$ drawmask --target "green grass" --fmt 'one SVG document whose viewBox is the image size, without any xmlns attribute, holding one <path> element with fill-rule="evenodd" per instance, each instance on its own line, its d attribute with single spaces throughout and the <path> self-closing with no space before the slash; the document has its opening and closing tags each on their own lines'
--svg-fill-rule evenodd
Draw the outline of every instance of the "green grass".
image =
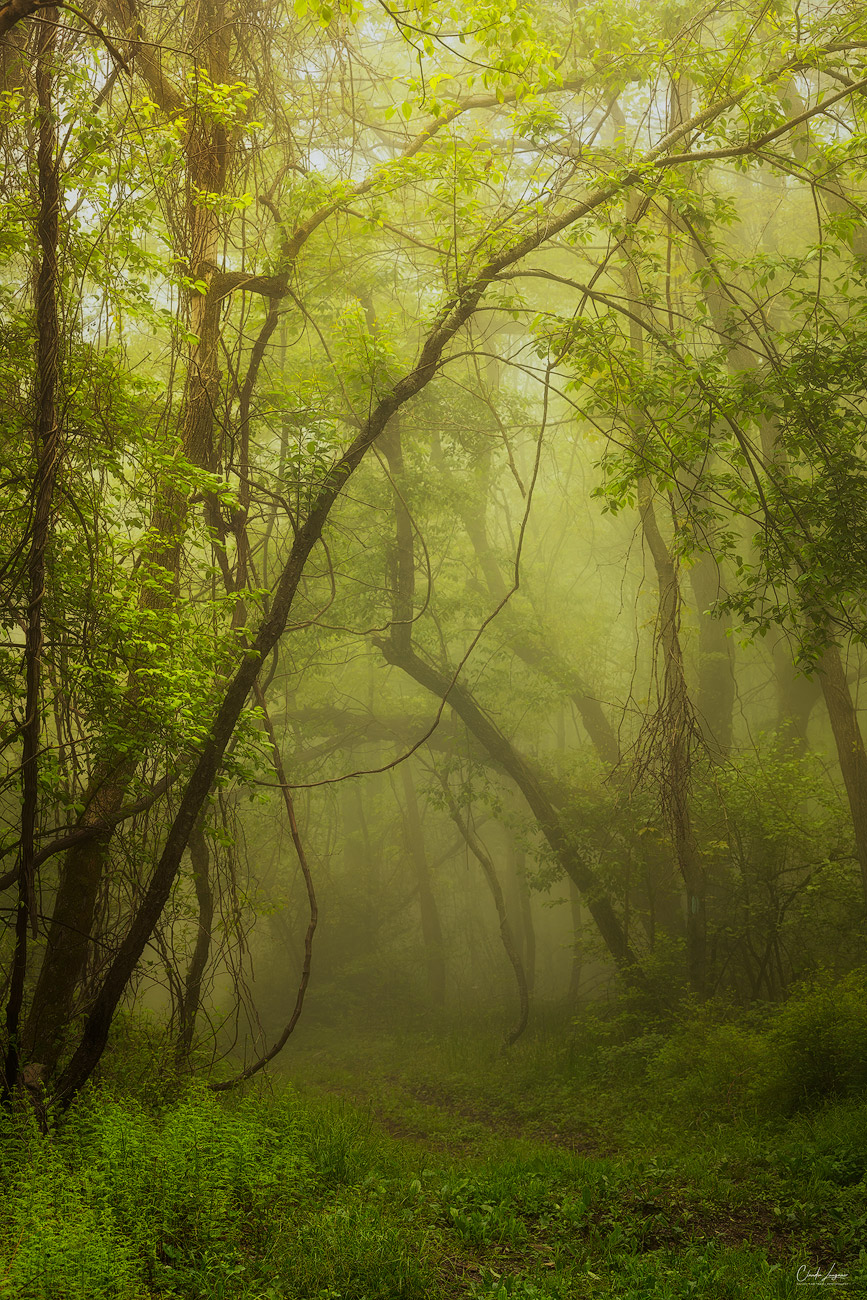
<svg viewBox="0 0 867 1300">
<path fill-rule="evenodd" d="M 717 1089 L 742 1060 L 706 1033 L 677 1086 L 661 1087 L 679 1059 L 678 1031 L 641 1040 L 590 1025 L 576 1035 L 562 1026 L 535 1035 L 504 1057 L 493 1034 L 380 1037 L 306 1033 L 285 1062 L 295 1082 L 259 1085 L 245 1096 L 215 1096 L 196 1083 L 167 1099 L 129 1097 L 108 1080 L 80 1100 L 61 1129 L 44 1140 L 25 1111 L 0 1118 L 0 1296 L 5 1300 L 414 1300 L 577 1300 L 595 1296 L 617 1300 L 774 1300 L 817 1293 L 798 1283 L 798 1269 L 847 1272 L 845 1296 L 867 1295 L 867 1100 L 851 1087 L 798 1108 L 761 1111 L 759 1082 L 741 1110 Z"/>
</svg>

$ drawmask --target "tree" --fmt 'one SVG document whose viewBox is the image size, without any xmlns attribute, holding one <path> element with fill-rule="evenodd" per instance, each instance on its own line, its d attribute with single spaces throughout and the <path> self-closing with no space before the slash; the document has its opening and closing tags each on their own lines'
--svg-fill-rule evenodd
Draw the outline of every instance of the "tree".
<svg viewBox="0 0 867 1300">
<path fill-rule="evenodd" d="M 805 122 L 843 115 L 847 143 L 837 167 L 855 170 L 860 142 L 859 33 L 830 6 L 809 23 L 724 7 L 662 32 L 652 10 L 622 23 L 600 13 L 472 6 L 461 16 L 423 4 L 413 18 L 387 10 L 226 12 L 216 3 L 177 16 L 171 47 L 161 44 L 162 10 L 112 1 L 102 30 L 77 10 L 68 22 L 81 56 L 62 87 L 75 159 L 59 172 L 67 342 L 60 373 L 69 489 L 46 550 L 46 575 L 58 615 L 43 637 L 51 696 L 40 720 L 41 848 L 33 855 L 23 824 L 8 835 L 27 916 L 31 874 L 60 851 L 51 941 L 30 954 L 36 975 L 27 1050 L 59 1069 L 54 1090 L 66 1104 L 98 1065 L 113 1018 L 181 874 L 185 852 L 218 783 L 248 778 L 263 744 L 251 698 L 277 648 L 315 621 L 369 561 L 350 554 L 346 576 L 328 558 L 352 507 L 349 489 L 383 481 L 359 473 L 395 422 L 420 416 L 423 395 L 462 377 L 473 324 L 515 317 L 543 357 L 544 392 L 564 380 L 591 417 L 614 431 L 625 376 L 659 437 L 608 461 L 612 499 L 628 500 L 639 480 L 676 494 L 700 521 L 708 493 L 725 494 L 729 512 L 714 528 L 732 530 L 764 483 L 731 402 L 772 402 L 721 367 L 712 326 L 683 338 L 653 295 L 661 276 L 659 212 L 670 213 L 671 240 L 687 247 L 697 220 L 692 178 L 722 164 L 797 169 L 808 192 L 820 174 L 794 157 Z M 418 655 L 403 635 L 404 580 L 368 604 L 389 629 L 381 651 L 452 707 L 520 786 L 618 960 L 633 960 L 623 925 L 590 863 L 576 855 L 549 792 L 464 684 L 465 665 L 479 637 L 453 637 L 438 665 Z M 28 349 L 18 343 L 5 392 L 17 513 L 4 558 L 12 579 L 5 615 L 36 646 L 40 628 L 17 557 L 44 549 L 29 510 L 47 476 L 21 471 L 23 429 L 34 427 Z M 641 326 L 651 341 L 644 370 L 624 358 L 630 313 L 613 285 L 627 242 L 640 265 Z M 570 307 L 551 314 L 530 293 L 553 257 L 584 263 L 587 275 L 559 277 Z M 687 67 L 699 106 L 666 127 L 662 100 Z M 21 945 L 8 1007 L 7 1090 L 16 1082 Z M 701 200 L 701 216 L 719 222 L 729 206 L 723 180 Z M 625 241 L 623 203 L 639 191 L 644 215 Z M 12 652 L 3 680 L 11 711 L 22 695 Z M 7 328 L 30 338 L 36 313 L 30 301 Z M 118 830 L 161 800 L 139 837 Z M 802 79 L 804 107 L 785 108 L 784 88 Z M 704 461 L 703 418 L 711 411 L 714 461 Z M 27 6 L 5 6 L 2 24 L 29 22 Z M 13 780 L 23 758 L 15 729 L 7 777 Z M 390 73 L 409 81 L 409 97 L 396 104 Z M 75 612 L 78 641 L 70 646 L 63 604 Z M 137 378 L 157 339 L 151 384 Z M 91 550 L 87 567 L 69 557 L 84 538 Z M 121 884 L 115 872 L 123 847 L 131 849 Z M 386 266 L 413 268 L 392 286 Z M 372 330 L 363 303 L 372 297 L 379 326 Z M 610 113 L 614 97 L 624 100 L 620 129 Z M 765 518 L 782 532 L 777 500 Z M 588 235 L 605 250 L 582 250 Z"/>
</svg>

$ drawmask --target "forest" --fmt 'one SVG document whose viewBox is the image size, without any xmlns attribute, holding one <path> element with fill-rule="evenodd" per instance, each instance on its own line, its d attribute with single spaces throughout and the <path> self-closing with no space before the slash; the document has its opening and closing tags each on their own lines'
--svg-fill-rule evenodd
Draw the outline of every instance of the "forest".
<svg viewBox="0 0 867 1300">
<path fill-rule="evenodd" d="M 867 671 L 867 11 L 858 0 L 199 0 L 0 0 L 0 1299 L 18 1300 L 781 1300 L 826 1287 L 867 1296 L 867 761 L 860 687 Z"/>
</svg>

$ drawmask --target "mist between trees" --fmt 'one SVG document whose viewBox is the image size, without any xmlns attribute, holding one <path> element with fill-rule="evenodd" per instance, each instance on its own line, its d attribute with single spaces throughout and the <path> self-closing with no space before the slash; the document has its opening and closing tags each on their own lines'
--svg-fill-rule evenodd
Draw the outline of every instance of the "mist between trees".
<svg viewBox="0 0 867 1300">
<path fill-rule="evenodd" d="M 11 0 L 0 9 L 2 537 L 0 865 L 6 1102 L 22 1083 L 63 1111 L 98 1067 L 117 1016 L 146 1007 L 164 1021 L 179 1070 L 193 1060 L 220 1089 L 276 1057 L 302 1015 L 414 1019 L 494 1007 L 512 1044 L 542 1001 L 576 1007 L 627 992 L 653 1013 L 683 998 L 772 1002 L 822 968 L 842 976 L 863 961 L 867 886 L 867 765 L 859 711 L 867 584 L 864 12 L 853 4 L 450 4 L 203 2 L 191 8 L 118 0 L 74 8 Z"/>
</svg>

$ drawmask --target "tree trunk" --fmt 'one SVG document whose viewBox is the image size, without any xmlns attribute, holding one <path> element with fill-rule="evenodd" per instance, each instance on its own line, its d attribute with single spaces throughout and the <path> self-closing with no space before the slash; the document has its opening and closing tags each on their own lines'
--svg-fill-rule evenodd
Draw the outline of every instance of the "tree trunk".
<svg viewBox="0 0 867 1300">
<path fill-rule="evenodd" d="M 420 914 L 428 987 L 433 1003 L 440 1008 L 445 1004 L 446 988 L 446 972 L 443 936 L 439 913 L 432 887 L 430 870 L 425 849 L 421 817 L 413 778 L 408 761 L 400 765 L 406 809 L 406 835 L 409 854 L 413 864 L 418 892 Z"/>
<path fill-rule="evenodd" d="M 570 1007 L 576 1007 L 579 1001 L 584 962 L 583 921 L 581 894 L 570 880 L 569 885 L 569 894 L 572 935 L 570 974 L 568 1000 Z"/>
<path fill-rule="evenodd" d="M 196 941 L 185 983 L 180 1013 L 180 1021 L 176 1053 L 177 1064 L 181 1065 L 189 1059 L 194 1037 L 196 1020 L 201 1000 L 201 986 L 210 951 L 214 910 L 214 901 L 210 878 L 210 855 L 202 821 L 200 819 L 190 836 L 189 847 L 195 892 L 198 906 L 198 921 Z"/>
<path fill-rule="evenodd" d="M 657 634 L 663 661 L 661 696 L 655 726 L 661 730 L 654 746 L 659 756 L 662 807 L 673 843 L 677 865 L 686 889 L 687 972 L 691 989 L 703 997 L 707 980 L 706 880 L 691 822 L 690 803 L 692 739 L 695 725 L 687 684 L 680 634 L 681 594 L 677 569 L 657 521 L 654 487 L 645 473 L 638 481 L 637 501 L 644 542 L 651 555 L 657 579 L 658 599 Z M 644 322 L 645 310 L 637 274 L 631 261 L 627 261 L 624 276 L 635 310 L 629 321 L 630 340 L 636 356 L 644 361 L 646 330 Z M 690 87 L 673 85 L 669 107 L 671 125 L 683 121 Z M 642 457 L 646 423 L 643 413 L 637 407 L 631 411 L 631 438 L 636 457 Z M 627 221 L 636 221 L 643 199 L 632 195 L 627 202 Z M 622 122 L 622 110 L 616 108 Z"/>
<path fill-rule="evenodd" d="M 44 598 L 46 559 L 60 447 L 56 405 L 60 344 L 57 298 L 58 278 L 57 258 L 60 206 L 58 143 L 53 88 L 57 8 L 52 5 L 34 25 L 37 48 L 35 76 L 38 108 L 38 137 L 37 160 L 39 203 L 37 231 L 40 258 L 36 289 L 36 328 L 37 340 L 34 447 L 36 466 L 33 493 L 32 533 L 28 563 L 28 602 L 25 638 L 25 714 L 22 732 L 22 786 L 21 841 L 14 947 L 9 995 L 5 1013 L 6 1048 L 3 1085 L 3 1096 L 8 1099 L 17 1081 L 21 1047 L 19 1039 L 27 963 L 28 924 L 36 935 L 35 860 L 39 786 L 39 752 L 42 727 L 42 607 Z"/>
<path fill-rule="evenodd" d="M 677 571 L 657 522 L 651 486 L 646 478 L 639 483 L 638 501 L 643 534 L 654 563 L 658 587 L 658 633 L 663 662 L 662 696 L 659 713 L 662 793 L 664 807 L 679 869 L 686 888 L 687 963 L 690 988 L 703 997 L 707 981 L 707 953 L 706 877 L 692 827 L 690 810 L 691 754 L 693 719 L 687 688 L 680 636 L 680 595 Z"/>
<path fill-rule="evenodd" d="M 857 714 L 845 673 L 839 649 L 830 645 L 823 654 L 818 667 L 818 673 L 834 737 L 851 813 L 865 901 L 867 903 L 867 754 Z"/>
<path fill-rule="evenodd" d="M 563 827 L 556 809 L 556 798 L 544 788 L 543 783 L 462 685 L 423 660 L 412 650 L 401 650 L 389 641 L 376 640 L 387 662 L 400 668 L 439 699 L 445 699 L 487 752 L 492 761 L 511 777 L 525 798 L 562 869 L 583 893 L 589 910 L 610 953 L 619 969 L 624 973 L 634 967 L 636 959 L 605 888 Z"/>
<path fill-rule="evenodd" d="M 392 577 L 392 624 L 389 640 L 374 639 L 388 662 L 400 667 L 437 697 L 446 699 L 495 762 L 508 772 L 523 793 L 566 872 L 588 895 L 589 908 L 618 967 L 624 970 L 633 964 L 634 957 L 612 906 L 592 870 L 569 843 L 551 799 L 544 793 L 537 778 L 464 687 L 419 658 L 412 645 L 412 625 L 414 602 L 415 570 L 411 520 L 401 488 L 405 481 L 400 428 L 393 423 L 384 436 L 382 444 L 393 480 L 396 527 L 396 543 Z M 483 561 L 501 601 L 505 598 L 506 590 L 493 556 L 484 544 L 481 549 Z"/>
<path fill-rule="evenodd" d="M 519 997 L 519 1017 L 515 1027 L 506 1034 L 505 1046 L 512 1046 L 524 1032 L 528 1023 L 530 1003 L 527 977 L 507 915 L 504 896 L 495 865 L 486 848 L 462 814 L 449 788 L 446 777 L 439 776 L 449 813 L 469 848 L 480 864 L 497 911 L 502 944 L 513 970 Z"/>
<path fill-rule="evenodd" d="M 521 922 L 521 947 L 529 994 L 531 1000 L 535 990 L 536 966 L 536 936 L 533 916 L 531 895 L 525 872 L 525 853 L 510 839 L 509 844 L 510 860 L 517 893 Z"/>
<path fill-rule="evenodd" d="M 109 753 L 98 762 L 78 826 L 106 825 L 106 830 L 70 850 L 61 866 L 47 946 L 34 995 L 26 1033 L 30 1055 L 44 1064 L 48 1077 L 56 1067 L 94 937 L 92 930 L 97 901 L 111 850 L 111 819 L 123 803 L 139 762 L 136 755 Z M 231 145 L 225 129 L 191 109 L 191 121 L 186 140 L 187 184 L 183 227 L 188 233 L 189 247 L 178 250 L 196 280 L 208 284 L 216 269 L 220 232 L 215 207 L 196 201 L 199 193 L 221 194 L 224 188 Z M 221 296 L 212 291 L 191 293 L 191 344 L 180 423 L 182 449 L 192 464 L 210 471 L 214 468 L 213 427 L 218 393 Z M 188 490 L 180 491 L 169 476 L 159 484 L 153 508 L 140 599 L 143 610 L 166 609 L 175 599 L 180 560 L 189 511 Z M 209 73 L 215 83 L 225 83 L 223 34 L 215 28 L 202 7 L 198 17 L 201 47 L 209 53 Z M 124 705 L 130 733 L 134 736 L 142 691 L 141 665 L 132 664 Z"/>
<path fill-rule="evenodd" d="M 851 813 L 864 894 L 867 901 L 867 758 L 857 715 L 842 665 L 839 648 L 831 644 L 823 654 L 817 670 L 835 741 Z M 806 728 L 817 691 L 809 679 L 796 674 L 784 640 L 780 638 L 773 649 L 778 691 L 778 718 L 781 730 L 786 730 L 796 749 L 806 748 Z M 782 471 L 788 471 L 788 455 L 780 442 L 778 425 L 774 419 L 766 416 L 760 423 L 763 452 Z M 725 327 L 725 313 L 718 289 L 710 288 L 706 295 L 712 318 L 720 334 L 729 333 Z M 756 369 L 756 357 L 741 345 L 730 346 L 731 365 L 736 369 Z M 711 269 L 705 252 L 696 243 L 696 255 L 699 266 Z"/>
<path fill-rule="evenodd" d="M 702 552 L 690 567 L 689 574 L 699 620 L 699 656 L 696 712 L 709 753 L 718 758 L 726 758 L 731 750 L 735 693 L 732 640 L 727 634 L 731 625 L 729 616 L 716 617 L 707 612 L 720 595 L 720 576 L 717 564 L 711 555 Z"/>
</svg>

